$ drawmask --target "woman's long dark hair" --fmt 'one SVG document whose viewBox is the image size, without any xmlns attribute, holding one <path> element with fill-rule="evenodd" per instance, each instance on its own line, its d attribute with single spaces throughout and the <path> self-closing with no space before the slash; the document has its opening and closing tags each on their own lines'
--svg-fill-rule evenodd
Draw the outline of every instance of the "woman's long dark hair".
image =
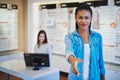
<svg viewBox="0 0 120 80">
<path fill-rule="evenodd" d="M 44 34 L 45 36 L 45 40 L 43 41 L 43 45 L 44 44 L 48 43 L 46 32 L 44 30 L 40 30 L 38 33 L 37 40 L 38 48 L 40 45 L 40 43 L 39 38 L 40 34 Z"/>
<path fill-rule="evenodd" d="M 82 10 L 86 10 L 90 12 L 90 13 L 92 17 L 92 9 L 89 7 L 91 6 L 85 3 L 80 3 L 76 9 L 75 12 L 75 17 L 77 15 L 78 11 Z M 76 30 L 78 30 L 78 26 L 76 22 Z M 90 22 L 89 29 L 90 31 L 91 25 L 91 24 Z"/>
</svg>

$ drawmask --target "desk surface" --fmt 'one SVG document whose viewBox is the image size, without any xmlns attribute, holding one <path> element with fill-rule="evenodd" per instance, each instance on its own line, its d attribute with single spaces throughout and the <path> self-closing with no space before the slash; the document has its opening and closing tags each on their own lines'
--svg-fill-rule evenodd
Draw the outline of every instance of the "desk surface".
<svg viewBox="0 0 120 80">
<path fill-rule="evenodd" d="M 35 71 L 31 69 L 34 67 L 26 67 L 24 60 L 25 59 L 15 59 L 11 60 L 2 62 L 0 62 L 0 71 L 6 72 L 7 73 L 21 78 L 27 80 L 33 80 L 38 78 L 41 77 L 52 74 L 57 73 L 59 74 L 59 69 L 54 68 L 50 67 L 46 67 L 39 69 L 41 70 Z M 57 80 L 59 80 L 58 78 Z"/>
</svg>

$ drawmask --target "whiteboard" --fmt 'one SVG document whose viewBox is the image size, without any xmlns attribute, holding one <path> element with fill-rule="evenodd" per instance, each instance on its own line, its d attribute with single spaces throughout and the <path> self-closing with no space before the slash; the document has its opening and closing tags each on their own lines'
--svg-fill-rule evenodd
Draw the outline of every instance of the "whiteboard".
<svg viewBox="0 0 120 80">
<path fill-rule="evenodd" d="M 18 48 L 18 14 L 17 5 L 7 4 L 1 4 L 0 2 L 0 51 L 13 50 Z"/>
</svg>

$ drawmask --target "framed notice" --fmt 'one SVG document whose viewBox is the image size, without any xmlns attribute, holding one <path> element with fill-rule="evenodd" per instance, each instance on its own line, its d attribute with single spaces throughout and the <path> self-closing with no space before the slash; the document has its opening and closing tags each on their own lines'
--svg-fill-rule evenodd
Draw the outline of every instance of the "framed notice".
<svg viewBox="0 0 120 80">
<path fill-rule="evenodd" d="M 1 4 L 0 2 L 0 51 L 13 50 L 18 48 L 18 12 L 17 5 L 7 4 Z"/>
</svg>

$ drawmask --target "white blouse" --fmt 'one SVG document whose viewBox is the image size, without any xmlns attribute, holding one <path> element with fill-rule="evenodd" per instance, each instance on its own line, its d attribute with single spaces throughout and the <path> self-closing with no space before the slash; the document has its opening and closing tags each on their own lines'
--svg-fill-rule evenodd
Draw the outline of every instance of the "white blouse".
<svg viewBox="0 0 120 80">
<path fill-rule="evenodd" d="M 89 70 L 90 58 L 90 48 L 88 43 L 86 44 L 84 44 L 84 57 L 83 70 L 84 70 L 83 73 L 83 80 L 88 80 L 89 74 Z"/>
</svg>

